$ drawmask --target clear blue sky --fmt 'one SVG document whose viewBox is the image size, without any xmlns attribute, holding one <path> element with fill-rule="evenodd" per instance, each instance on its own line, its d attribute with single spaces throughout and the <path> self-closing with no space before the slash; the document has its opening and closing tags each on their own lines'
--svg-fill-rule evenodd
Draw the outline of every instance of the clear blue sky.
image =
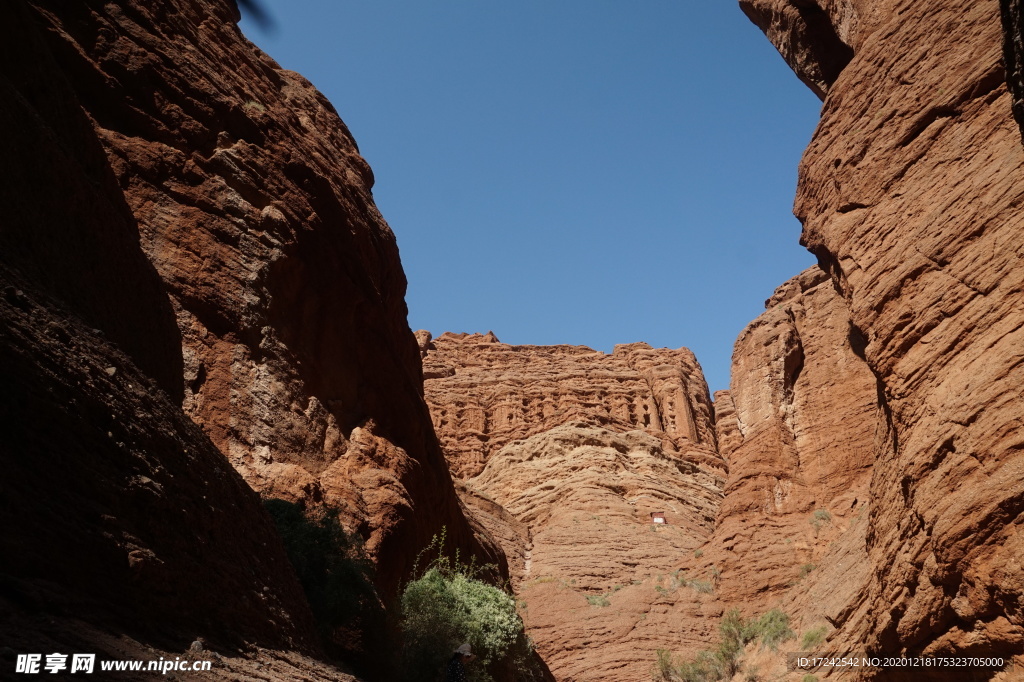
<svg viewBox="0 0 1024 682">
<path fill-rule="evenodd" d="M 502 341 L 517 344 L 581 344 L 609 352 L 615 343 L 645 341 L 654 346 L 689 347 L 697 354 L 712 390 L 727 388 L 732 343 L 777 286 L 815 261 L 798 243 L 800 227 L 791 212 L 799 157 L 817 122 L 820 104 L 731 0 L 641 0 L 521 0 L 513 3 L 490 0 L 262 0 L 277 24 L 271 33 L 243 20 L 245 33 L 281 64 L 306 76 L 334 103 L 375 172 L 375 201 L 396 233 L 408 281 L 409 322 L 413 329 L 495 332 Z"/>
</svg>

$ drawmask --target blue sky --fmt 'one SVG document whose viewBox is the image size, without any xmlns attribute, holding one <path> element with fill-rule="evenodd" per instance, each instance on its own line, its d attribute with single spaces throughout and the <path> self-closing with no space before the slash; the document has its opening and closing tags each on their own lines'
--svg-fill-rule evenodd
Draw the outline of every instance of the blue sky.
<svg viewBox="0 0 1024 682">
<path fill-rule="evenodd" d="M 798 243 L 800 227 L 791 212 L 799 158 L 817 122 L 820 105 L 733 1 L 647 0 L 633 3 L 607 0 L 440 0 L 430 3 L 396 0 L 262 0 L 277 24 L 269 33 L 243 19 L 243 31 L 284 67 L 303 73 L 334 103 L 375 172 L 374 199 L 396 234 L 408 281 L 409 322 L 412 329 L 493 332 L 504 342 L 518 344 L 580 344 L 609 352 L 616 343 L 645 341 L 656 347 L 689 347 L 697 354 L 712 390 L 727 388 L 731 348 L 741 329 L 761 312 L 774 288 L 815 261 Z"/>
</svg>

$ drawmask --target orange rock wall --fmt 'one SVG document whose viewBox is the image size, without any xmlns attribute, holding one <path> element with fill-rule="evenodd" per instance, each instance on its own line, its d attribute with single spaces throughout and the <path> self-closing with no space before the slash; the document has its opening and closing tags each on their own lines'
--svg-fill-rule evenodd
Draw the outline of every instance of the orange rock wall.
<svg viewBox="0 0 1024 682">
<path fill-rule="evenodd" d="M 851 331 L 847 309 L 825 274 L 814 268 L 783 284 L 766 303 L 767 310 L 741 333 L 734 348 L 730 391 L 716 395 L 721 442 L 730 443 L 731 450 L 726 454 L 729 470 L 715 533 L 704 550 L 704 563 L 720 567 L 723 599 L 745 605 L 745 610 L 766 609 L 769 602 L 801 577 L 801 566 L 819 563 L 840 526 L 864 513 L 873 463 L 877 395 L 875 378 L 858 354 L 857 338 Z"/>
<path fill-rule="evenodd" d="M 691 452 L 695 459 L 717 465 L 712 406 L 699 365 L 690 350 L 652 349 L 645 344 L 618 345 L 610 355 L 581 346 L 512 346 L 500 343 L 493 334 L 444 334 L 432 341 L 425 332 L 419 332 L 424 353 L 425 392 L 437 433 L 454 474 L 464 478 L 478 474 L 491 456 L 511 441 L 547 431 L 553 427 L 576 420 L 604 426 L 619 432 L 640 428 L 658 435 L 668 448 Z"/>
<path fill-rule="evenodd" d="M 864 618 L 840 624 L 844 634 L 869 650 L 950 655 L 1024 652 L 1024 616 L 1020 609 L 1024 578 L 1018 559 L 1024 549 L 1017 527 L 1024 518 L 1024 431 L 1020 424 L 1021 387 L 1024 383 L 1024 279 L 1021 206 L 1024 201 L 1024 154 L 1004 78 L 999 4 L 993 0 L 867 1 L 852 3 L 858 19 L 849 63 L 828 87 L 820 124 L 802 160 L 795 212 L 804 224 L 802 241 L 815 253 L 845 299 L 853 325 L 865 339 L 864 357 L 880 383 L 880 414 L 871 485 L 870 524 L 866 539 L 872 570 L 865 592 Z M 800 27 L 793 23 L 768 34 L 799 72 L 791 47 L 802 42 Z M 833 30 L 843 20 L 830 5 L 825 11 Z M 802 3 L 748 2 L 767 11 L 771 6 Z"/>
<path fill-rule="evenodd" d="M 513 346 L 500 343 L 493 334 L 444 334 L 434 341 L 426 332 L 417 332 L 424 360 L 425 394 L 453 473 L 462 479 L 464 500 L 493 536 L 501 539 L 531 639 L 557 680 L 648 680 L 656 649 L 672 647 L 681 635 L 693 647 L 709 637 L 715 621 L 704 616 L 720 613 L 712 595 L 681 587 L 672 569 L 710 537 L 720 502 L 724 461 L 717 455 L 712 408 L 700 367 L 689 350 L 652 349 L 645 344 L 620 345 L 610 355 L 579 346 Z M 651 512 L 665 512 L 668 522 L 664 527 L 651 524 Z M 673 597 L 678 591 L 688 597 L 682 602 Z"/>
<path fill-rule="evenodd" d="M 468 551 L 480 551 L 460 510 L 421 396 L 421 371 L 414 338 L 406 325 L 405 284 L 394 237 L 371 200 L 372 174 L 333 106 L 300 75 L 282 69 L 240 35 L 233 2 L 174 0 L 160 3 L 36 3 L 37 14 L 102 141 L 129 208 L 137 220 L 142 247 L 159 274 L 177 319 L 182 348 L 184 408 L 256 490 L 265 495 L 338 505 L 380 565 L 379 582 L 389 593 L 397 587 L 417 552 L 443 524 L 454 542 Z"/>
</svg>

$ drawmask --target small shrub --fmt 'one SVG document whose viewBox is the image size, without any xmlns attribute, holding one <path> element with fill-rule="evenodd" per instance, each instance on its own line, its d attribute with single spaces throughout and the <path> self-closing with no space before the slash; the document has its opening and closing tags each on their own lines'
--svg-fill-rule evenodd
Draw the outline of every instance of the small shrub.
<svg viewBox="0 0 1024 682">
<path fill-rule="evenodd" d="M 698 549 L 694 551 L 694 557 L 697 558 L 701 558 L 703 555 L 703 551 L 700 549 Z"/>
<path fill-rule="evenodd" d="M 656 655 L 657 656 L 655 666 L 654 679 L 669 682 L 675 679 L 676 666 L 670 651 L 663 649 L 658 649 Z"/>
<path fill-rule="evenodd" d="M 604 607 L 610 606 L 610 601 L 603 595 L 588 595 L 587 598 L 588 603 L 593 606 Z"/>
<path fill-rule="evenodd" d="M 760 640 L 762 645 L 776 651 L 780 643 L 795 638 L 795 634 L 789 626 L 789 616 L 779 609 L 772 609 L 752 623 L 751 627 L 756 637 Z"/>
<path fill-rule="evenodd" d="M 806 674 L 801 678 L 801 682 L 818 682 L 818 677 L 812 674 Z"/>
<path fill-rule="evenodd" d="M 805 651 L 811 651 L 823 642 L 827 633 L 827 628 L 824 624 L 806 632 L 801 639 L 801 649 Z"/>
<path fill-rule="evenodd" d="M 819 509 L 814 511 L 809 522 L 817 532 L 824 523 L 830 523 L 832 518 L 831 514 L 826 510 Z"/>
<path fill-rule="evenodd" d="M 735 675 L 746 671 L 746 680 L 753 682 L 761 678 L 756 668 L 744 671 L 741 659 L 745 646 L 756 639 L 760 639 L 763 645 L 775 647 L 780 642 L 795 637 L 788 626 L 788 616 L 776 608 L 754 620 L 745 620 L 737 609 L 732 609 L 724 615 L 719 624 L 720 639 L 714 651 L 701 651 L 693 660 L 676 662 L 668 651 L 659 650 L 653 679 L 666 682 L 715 682 L 734 679 Z"/>
<path fill-rule="evenodd" d="M 800 573 L 800 579 L 804 578 L 817 567 L 812 564 L 808 563 L 801 566 Z"/>
<path fill-rule="evenodd" d="M 709 581 L 699 580 L 695 580 L 689 581 L 689 586 L 698 593 L 708 594 L 713 592 L 713 586 Z"/>
<path fill-rule="evenodd" d="M 365 630 L 371 625 L 379 625 L 384 614 L 372 580 L 372 563 L 363 555 L 361 539 L 347 534 L 340 523 L 338 509 L 324 508 L 307 511 L 297 504 L 278 499 L 264 500 L 264 505 L 275 525 L 309 603 L 322 637 L 328 645 L 340 645 L 343 649 L 347 647 L 334 636 L 336 630 L 352 626 Z M 353 634 L 349 631 L 342 639 L 351 640 Z"/>
</svg>

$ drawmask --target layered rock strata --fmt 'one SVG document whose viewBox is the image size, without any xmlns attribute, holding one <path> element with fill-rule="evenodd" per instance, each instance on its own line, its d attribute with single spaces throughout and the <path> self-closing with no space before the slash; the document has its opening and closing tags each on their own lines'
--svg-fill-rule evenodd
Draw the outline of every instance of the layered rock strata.
<svg viewBox="0 0 1024 682">
<path fill-rule="evenodd" d="M 858 649 L 939 656 L 1024 653 L 1024 617 L 1020 610 L 1024 579 L 1018 559 L 1024 549 L 1017 527 L 1024 517 L 1024 431 L 1020 425 L 1021 387 L 1024 383 L 1024 280 L 1021 205 L 1024 200 L 1024 153 L 1004 78 L 1000 8 L 995 1 L 944 0 L 940 2 L 864 0 L 853 4 L 859 18 L 851 59 L 829 88 L 819 125 L 801 163 L 795 211 L 804 225 L 802 241 L 815 253 L 847 303 L 853 325 L 863 335 L 865 360 L 879 381 L 881 406 L 870 494 L 870 526 L 865 538 L 871 565 L 862 618 L 839 621 L 839 639 L 855 640 Z M 770 35 L 783 54 L 800 41 L 801 28 L 792 22 Z M 823 8 L 833 30 L 842 25 L 841 12 L 831 4 Z M 943 680 L 944 672 L 926 671 L 922 673 Z M 806 3 L 778 2 L 795 8 Z"/>
<path fill-rule="evenodd" d="M 406 324 L 405 284 L 394 237 L 371 200 L 372 174 L 334 108 L 307 80 L 280 67 L 246 40 L 235 24 L 238 9 L 227 0 L 174 0 L 163 3 L 34 3 L 37 19 L 46 30 L 47 40 L 94 125 L 129 208 L 137 221 L 142 247 L 166 288 L 177 322 L 182 349 L 176 395 L 184 394 L 184 409 L 255 489 L 266 496 L 325 503 L 342 508 L 347 523 L 366 537 L 366 548 L 378 562 L 380 586 L 392 594 L 417 552 L 443 524 L 457 547 L 481 553 L 461 512 L 421 396 L 421 372 L 414 339 Z"/>
<path fill-rule="evenodd" d="M 582 346 L 514 346 L 500 343 L 494 335 L 445 333 L 433 340 L 426 332 L 418 332 L 424 352 L 425 393 L 435 428 L 453 472 L 463 479 L 480 473 L 491 455 L 513 440 L 525 438 L 575 420 L 600 425 L 617 432 L 639 429 L 656 435 L 668 450 L 687 451 L 695 460 L 718 466 L 711 401 L 699 365 L 690 350 L 653 349 L 642 343 L 616 346 L 611 355 Z"/>
<path fill-rule="evenodd" d="M 4 435 L 0 455 L 4 478 L 0 507 L 0 577 L 5 605 L 0 623 L 7 644 L 28 639 L 38 643 L 40 631 L 57 630 L 74 637 L 80 621 L 161 644 L 179 653 L 199 635 L 220 648 L 254 644 L 311 652 L 317 649 L 311 615 L 279 539 L 258 498 L 180 407 L 180 339 L 162 283 L 140 249 L 136 224 L 117 185 L 94 129 L 38 28 L 28 4 L 18 1 L 0 7 L 0 121 L 12 134 L 4 136 L 0 183 L 5 216 L 0 226 L 0 421 Z M 42 650 L 34 645 L 18 653 Z"/>
<path fill-rule="evenodd" d="M 611 355 L 576 346 L 512 346 L 500 343 L 494 335 L 443 335 L 434 341 L 418 332 L 424 357 L 425 393 L 453 471 L 464 479 L 463 499 L 501 544 L 509 560 L 529 634 L 557 680 L 647 680 L 656 650 L 678 644 L 680 622 L 689 623 L 682 636 L 694 647 L 711 635 L 715 621 L 703 617 L 721 613 L 709 591 L 689 589 L 673 568 L 711 535 L 721 496 L 723 462 L 716 452 L 710 400 L 699 365 L 688 350 L 652 349 L 645 344 L 618 345 Z M 667 524 L 652 524 L 652 513 L 665 513 Z"/>
<path fill-rule="evenodd" d="M 674 452 L 665 450 L 660 439 L 639 429 L 622 433 L 581 422 L 571 422 L 508 445 L 490 458 L 481 474 L 465 482 L 470 489 L 497 502 L 524 527 L 523 570 L 517 582 L 529 635 L 557 680 L 647 680 L 654 651 L 676 641 L 675 625 L 681 613 L 702 614 L 705 598 L 689 589 L 689 602 L 669 605 L 664 596 L 677 587 L 672 571 L 679 558 L 693 552 L 710 533 L 720 496 L 721 479 Z M 652 513 L 665 513 L 666 525 L 652 525 Z M 505 551 L 516 556 L 521 547 L 513 546 Z M 693 642 L 699 641 L 699 633 L 688 632 Z"/>
<path fill-rule="evenodd" d="M 702 558 L 685 563 L 687 570 L 720 570 L 719 591 L 723 605 L 740 607 L 748 616 L 761 614 L 783 600 L 787 604 L 825 572 L 823 566 L 843 565 L 842 579 L 829 581 L 829 591 L 802 608 L 789 610 L 795 625 L 836 623 L 858 603 L 856 596 L 867 580 L 868 561 L 863 538 L 869 511 L 869 489 L 875 453 L 878 406 L 876 379 L 861 356 L 863 342 L 850 324 L 848 309 L 825 273 L 814 267 L 780 286 L 766 304 L 767 310 L 740 334 L 733 352 L 731 389 L 715 394 L 716 424 L 729 472 L 714 534 L 702 549 Z"/>
</svg>

